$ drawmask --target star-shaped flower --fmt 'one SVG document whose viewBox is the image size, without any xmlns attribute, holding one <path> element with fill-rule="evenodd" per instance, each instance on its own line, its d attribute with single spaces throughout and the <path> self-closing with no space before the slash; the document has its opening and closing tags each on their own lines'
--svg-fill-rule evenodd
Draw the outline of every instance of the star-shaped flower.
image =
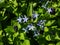
<svg viewBox="0 0 60 45">
<path fill-rule="evenodd" d="M 40 22 L 39 21 L 37 25 L 40 26 L 41 26 Z"/>
<path fill-rule="evenodd" d="M 34 30 L 35 28 L 36 27 L 32 26 L 28 29 L 30 30 Z"/>
<path fill-rule="evenodd" d="M 37 18 L 38 16 L 38 14 L 33 14 L 32 16 L 33 18 Z"/>
<path fill-rule="evenodd" d="M 16 20 L 20 23 L 22 22 L 22 18 L 20 17 Z"/>
<path fill-rule="evenodd" d="M 23 31 L 28 32 L 28 30 L 24 28 L 22 28 Z"/>
<path fill-rule="evenodd" d="M 40 20 L 37 25 L 40 26 L 45 25 L 43 24 L 47 21 L 45 20 Z"/>
<path fill-rule="evenodd" d="M 31 24 L 29 24 L 26 29 L 31 30 L 33 30 L 37 28 Z"/>
<path fill-rule="evenodd" d="M 27 22 L 28 18 L 25 16 L 24 15 L 23 22 Z"/>
<path fill-rule="evenodd" d="M 34 32 L 34 36 L 32 37 L 35 37 L 39 35 L 39 34 L 38 30 L 35 30 Z"/>
<path fill-rule="evenodd" d="M 22 30 L 25 30 L 23 31 L 28 32 L 30 30 L 34 31 L 36 28 L 36 27 L 31 24 L 29 24 L 26 28 L 22 28 Z"/>
<path fill-rule="evenodd" d="M 40 20 L 37 25 L 40 26 L 43 24 L 43 20 Z"/>
<path fill-rule="evenodd" d="M 48 11 L 49 13 L 52 12 L 51 8 L 48 8 Z"/>
<path fill-rule="evenodd" d="M 53 8 L 49 8 L 47 9 L 50 14 L 55 14 L 55 9 Z"/>
</svg>

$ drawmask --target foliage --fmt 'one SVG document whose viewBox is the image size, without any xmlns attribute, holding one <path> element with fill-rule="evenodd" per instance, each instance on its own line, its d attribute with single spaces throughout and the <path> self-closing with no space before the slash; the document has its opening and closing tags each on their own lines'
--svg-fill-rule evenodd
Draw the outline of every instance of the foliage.
<svg viewBox="0 0 60 45">
<path fill-rule="evenodd" d="M 60 0 L 0 0 L 0 45 L 59 45 L 60 43 Z"/>
</svg>

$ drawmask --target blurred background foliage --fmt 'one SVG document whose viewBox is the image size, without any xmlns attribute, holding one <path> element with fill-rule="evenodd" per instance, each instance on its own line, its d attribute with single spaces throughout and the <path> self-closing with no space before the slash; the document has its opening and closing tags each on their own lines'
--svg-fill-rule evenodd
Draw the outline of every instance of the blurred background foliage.
<svg viewBox="0 0 60 45">
<path fill-rule="evenodd" d="M 40 6 L 44 5 L 47 1 L 47 0 L 0 0 L 0 45 L 60 45 L 60 0 L 49 0 L 50 1 L 47 6 L 49 8 L 53 7 L 54 8 L 56 12 L 55 15 L 52 15 L 48 13 L 45 9 Z M 24 24 L 19 24 L 16 19 L 21 15 L 27 15 L 28 17 L 32 16 L 32 11 L 34 11 L 39 14 L 39 16 L 38 20 L 44 19 L 47 20 L 45 24 L 44 30 L 44 34 L 42 35 L 41 33 L 38 37 L 34 38 L 28 38 L 25 32 L 23 32 L 21 28 L 26 26 L 22 25 Z M 38 21 L 36 20 L 37 21 L 32 21 L 35 23 Z M 27 22 L 30 23 L 30 22 L 31 21 Z M 29 36 L 31 36 L 30 34 Z"/>
</svg>

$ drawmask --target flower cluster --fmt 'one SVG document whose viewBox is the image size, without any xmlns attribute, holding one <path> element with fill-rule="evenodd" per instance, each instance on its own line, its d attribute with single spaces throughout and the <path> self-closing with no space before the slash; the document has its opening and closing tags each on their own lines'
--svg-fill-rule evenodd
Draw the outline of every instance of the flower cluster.
<svg viewBox="0 0 60 45">
<path fill-rule="evenodd" d="M 33 24 L 33 23 L 30 23 L 25 27 L 22 28 L 23 31 L 27 33 L 30 33 L 31 30 L 33 32 L 33 36 L 32 37 L 34 37 L 39 35 L 41 31 L 38 30 L 36 26 L 38 26 L 41 27 L 41 30 L 44 30 L 44 24 L 46 22 L 46 20 L 41 20 L 37 22 L 37 24 L 36 24 L 35 23 Z M 29 19 L 26 15 L 21 16 L 17 20 L 19 23 L 27 23 L 27 22 Z M 39 15 L 35 13 L 32 14 L 32 19 L 35 19 L 38 18 Z M 37 25 L 35 26 L 35 25 Z M 41 34 L 43 34 L 41 33 Z"/>
<path fill-rule="evenodd" d="M 18 19 L 17 19 L 19 23 L 20 23 L 24 22 L 23 23 L 27 22 L 28 18 L 24 15 L 25 16 L 21 18 L 20 16 Z"/>
<path fill-rule="evenodd" d="M 25 27 L 22 28 L 23 31 L 30 35 L 32 35 L 32 37 L 35 37 L 39 35 L 44 33 L 44 25 L 46 21 L 47 20 L 39 20 L 36 25 L 34 22 L 34 24 L 30 23 Z M 27 23 L 29 19 L 26 15 L 21 15 L 23 16 L 21 16 L 16 20 L 20 23 Z M 48 0 L 45 5 L 42 5 L 42 7 L 46 9 L 50 14 L 55 14 L 55 9 L 51 8 L 48 8 L 46 7 L 49 2 Z M 30 18 L 34 20 L 33 21 L 38 18 L 39 15 L 35 13 L 33 13 L 31 17 L 33 18 Z M 41 29 L 37 29 L 37 25 L 38 27 Z M 31 33 L 32 32 L 34 33 Z M 30 36 L 29 35 L 29 37 L 30 37 Z"/>
<path fill-rule="evenodd" d="M 39 35 L 44 33 L 44 23 L 47 21 L 45 20 L 39 20 L 36 25 L 34 22 L 34 24 L 30 23 L 25 27 L 22 28 L 23 31 L 30 35 L 32 35 L 32 37 L 35 37 Z M 28 22 L 29 18 L 25 15 L 23 15 L 21 16 L 16 20 L 20 23 L 27 23 Z M 49 2 L 48 0 L 45 5 L 42 5 L 42 7 L 46 9 L 50 14 L 55 14 L 55 9 L 51 8 L 48 8 L 46 7 Z M 31 17 L 33 17 L 29 19 L 32 19 L 33 19 L 33 21 L 38 18 L 39 15 L 34 12 L 33 13 Z M 37 26 L 40 28 L 39 30 L 37 27 Z M 31 33 L 32 32 L 34 33 Z M 30 36 L 29 35 L 29 37 L 30 37 Z"/>
</svg>

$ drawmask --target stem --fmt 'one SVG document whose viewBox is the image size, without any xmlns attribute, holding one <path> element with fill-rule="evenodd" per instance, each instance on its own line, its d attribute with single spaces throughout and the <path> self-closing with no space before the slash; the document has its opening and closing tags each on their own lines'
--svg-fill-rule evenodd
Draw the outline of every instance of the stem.
<svg viewBox="0 0 60 45">
<path fill-rule="evenodd" d="M 48 0 L 45 5 L 46 7 L 49 2 Z"/>
</svg>

